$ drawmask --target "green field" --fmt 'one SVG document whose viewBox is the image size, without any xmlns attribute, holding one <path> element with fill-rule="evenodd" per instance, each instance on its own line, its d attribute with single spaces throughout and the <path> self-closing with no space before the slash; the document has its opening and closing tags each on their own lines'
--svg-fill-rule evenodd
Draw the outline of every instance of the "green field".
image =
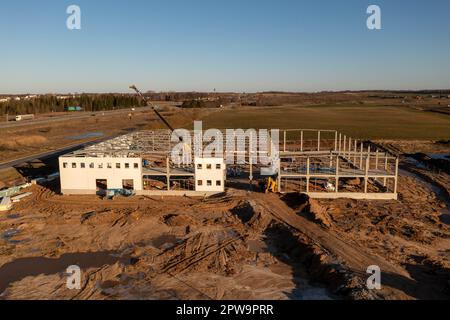
<svg viewBox="0 0 450 320">
<path fill-rule="evenodd" d="M 204 128 L 216 128 L 220 129 L 229 128 L 273 128 L 284 129 L 291 128 L 314 129 L 334 129 L 356 138 L 367 139 L 435 140 L 450 139 L 450 116 L 441 114 L 416 110 L 407 107 L 355 105 L 328 105 L 326 106 L 300 106 L 239 108 L 235 109 L 228 109 L 209 115 L 203 119 Z"/>
</svg>

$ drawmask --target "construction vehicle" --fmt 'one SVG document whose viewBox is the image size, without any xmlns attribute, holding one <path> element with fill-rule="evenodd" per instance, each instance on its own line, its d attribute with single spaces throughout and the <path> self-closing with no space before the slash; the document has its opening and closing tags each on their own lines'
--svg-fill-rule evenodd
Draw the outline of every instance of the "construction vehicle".
<svg viewBox="0 0 450 320">
<path fill-rule="evenodd" d="M 136 193 L 132 190 L 122 189 L 107 189 L 106 192 L 104 199 L 108 200 L 112 200 L 117 196 L 121 196 L 128 197 L 136 195 L 134 194 Z"/>
<path fill-rule="evenodd" d="M 15 117 L 15 121 L 19 121 L 32 120 L 35 118 L 34 114 L 29 114 L 25 115 L 18 115 Z"/>
<path fill-rule="evenodd" d="M 271 177 L 269 177 L 266 183 L 265 189 L 265 193 L 267 194 L 270 193 L 274 193 L 278 192 L 278 185 L 277 180 Z"/>
</svg>

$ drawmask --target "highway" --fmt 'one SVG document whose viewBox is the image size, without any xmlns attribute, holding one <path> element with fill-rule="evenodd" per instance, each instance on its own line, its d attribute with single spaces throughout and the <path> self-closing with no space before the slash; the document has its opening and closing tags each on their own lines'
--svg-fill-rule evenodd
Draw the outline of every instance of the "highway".
<svg viewBox="0 0 450 320">
<path fill-rule="evenodd" d="M 121 133 L 107 136 L 87 142 L 79 143 L 74 144 L 57 149 L 40 153 L 9 161 L 0 163 L 0 170 L 7 169 L 16 166 L 38 159 L 42 160 L 59 157 L 60 156 L 86 147 L 98 143 L 111 139 L 124 134 L 123 132 Z M 92 115 L 101 116 L 110 116 L 116 114 L 127 114 L 133 111 L 129 109 L 119 109 L 119 110 L 92 112 L 86 112 L 52 117 L 40 118 L 28 121 L 10 122 L 4 122 L 0 123 L 0 130 L 3 129 L 52 123 L 57 122 L 88 118 L 92 117 Z M 146 107 L 139 107 L 133 112 L 140 112 L 153 110 L 151 106 Z"/>
<path fill-rule="evenodd" d="M 13 167 L 38 159 L 42 160 L 59 157 L 60 156 L 89 146 L 95 144 L 114 138 L 123 134 L 124 133 L 114 135 L 105 137 L 87 142 L 79 143 L 68 146 L 54 150 L 48 151 L 41 153 L 32 155 L 17 159 L 2 163 L 0 163 L 0 170 L 4 170 Z"/>
<path fill-rule="evenodd" d="M 0 125 L 0 129 L 7 128 L 11 128 L 27 126 L 35 125 L 48 124 L 57 122 L 75 120 L 89 118 L 93 116 L 101 116 L 105 115 L 105 116 L 117 114 L 127 114 L 133 112 L 128 107 L 127 109 L 123 109 L 107 111 L 89 112 L 82 112 L 51 117 L 45 117 L 39 118 L 32 120 L 1 122 Z M 151 110 L 151 107 L 138 107 L 135 112 L 139 112 L 144 111 Z"/>
</svg>

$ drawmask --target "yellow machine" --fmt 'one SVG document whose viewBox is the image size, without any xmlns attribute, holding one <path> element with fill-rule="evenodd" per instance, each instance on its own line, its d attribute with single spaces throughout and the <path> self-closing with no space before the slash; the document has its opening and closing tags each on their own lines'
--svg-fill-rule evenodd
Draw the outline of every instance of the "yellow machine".
<svg viewBox="0 0 450 320">
<path fill-rule="evenodd" d="M 276 180 L 271 177 L 269 177 L 266 184 L 265 193 L 276 193 L 278 190 L 278 185 Z"/>
</svg>

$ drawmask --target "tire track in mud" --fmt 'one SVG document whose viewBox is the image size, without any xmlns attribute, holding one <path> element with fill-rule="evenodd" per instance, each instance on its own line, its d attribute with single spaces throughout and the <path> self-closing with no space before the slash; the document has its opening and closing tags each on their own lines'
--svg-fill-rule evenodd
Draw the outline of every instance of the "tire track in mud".
<svg viewBox="0 0 450 320">
<path fill-rule="evenodd" d="M 183 280 L 178 278 L 177 274 L 194 266 L 199 264 L 206 259 L 231 246 L 238 241 L 243 240 L 243 237 L 239 235 L 237 238 L 227 239 L 220 243 L 211 244 L 205 248 L 199 248 L 192 254 L 178 261 L 171 261 L 154 266 L 153 272 L 161 275 L 166 274 L 181 284 L 195 291 L 208 299 L 213 299 L 201 290 Z M 78 196 L 72 197 L 58 195 L 48 189 L 43 188 L 39 188 L 34 199 L 41 204 L 44 203 L 46 212 L 53 211 L 55 207 L 80 207 L 84 206 L 91 207 L 107 207 L 111 209 L 118 209 L 138 207 L 137 211 L 143 203 L 136 200 L 116 199 L 112 201 L 105 202 L 104 200 L 94 199 L 82 199 Z M 190 198 L 180 205 L 186 207 L 193 207 L 199 205 L 212 205 L 209 202 L 201 199 L 192 199 Z M 215 210 L 224 210 L 229 209 L 231 203 L 214 203 Z M 158 201 L 157 205 L 152 201 L 148 201 L 149 206 L 146 209 L 152 208 L 158 210 L 163 205 Z M 113 226 L 125 222 L 130 214 L 127 214 L 114 221 Z M 84 285 L 83 295 L 91 282 L 89 278 Z M 184 243 L 171 249 L 179 249 Z M 81 293 L 74 298 L 76 299 L 80 297 Z"/>
<path fill-rule="evenodd" d="M 366 275 L 367 268 L 372 265 L 378 265 L 382 271 L 400 275 L 409 278 L 409 274 L 405 270 L 390 263 L 383 258 L 373 253 L 370 253 L 368 249 L 359 246 L 355 244 L 350 244 L 328 231 L 321 228 L 315 224 L 296 214 L 294 210 L 289 207 L 276 195 L 264 195 L 271 198 L 261 198 L 257 200 L 262 207 L 275 218 L 301 233 L 311 240 L 315 244 L 341 261 L 356 274 L 362 275 Z"/>
<path fill-rule="evenodd" d="M 240 236 L 236 238 L 226 240 L 219 244 L 214 244 L 202 249 L 197 251 L 193 254 L 178 261 L 172 262 L 162 266 L 160 269 L 161 272 L 170 272 L 176 268 L 178 269 L 183 268 L 183 270 L 186 270 L 194 265 L 199 263 L 210 256 L 231 245 L 239 240 L 244 240 L 244 236 Z"/>
<path fill-rule="evenodd" d="M 245 236 L 239 235 L 235 238 L 226 239 L 220 243 L 215 243 L 208 245 L 205 247 L 196 249 L 194 253 L 179 260 L 164 262 L 157 264 L 153 270 L 157 275 L 167 275 L 169 276 L 182 285 L 198 293 L 202 296 L 209 300 L 216 300 L 200 289 L 184 280 L 179 278 L 178 275 L 201 263 L 208 258 L 235 244 L 236 242 L 245 240 Z M 192 236 L 176 246 L 170 249 L 166 250 L 159 254 L 156 258 L 161 257 L 165 254 L 175 251 L 179 249 L 184 250 L 188 241 L 196 236 Z M 201 243 L 196 245 L 201 246 Z M 202 234 L 197 234 L 198 236 Z"/>
</svg>

